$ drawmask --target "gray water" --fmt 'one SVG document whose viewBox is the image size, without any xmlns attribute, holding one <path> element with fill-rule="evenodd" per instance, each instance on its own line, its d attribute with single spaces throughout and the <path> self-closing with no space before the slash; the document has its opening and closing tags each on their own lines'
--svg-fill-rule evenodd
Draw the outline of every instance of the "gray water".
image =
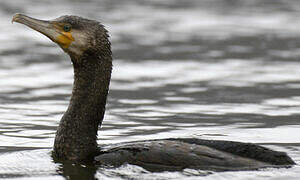
<svg viewBox="0 0 300 180">
<path fill-rule="evenodd" d="M 0 1 L 0 172 L 0 178 L 29 179 L 90 179 L 94 177 L 101 179 L 240 179 L 300 179 L 300 166 L 295 166 L 288 169 L 265 169 L 257 171 L 230 172 L 216 173 L 187 169 L 182 172 L 173 172 L 151 173 L 137 166 L 125 165 L 119 168 L 101 168 L 67 164 L 54 163 L 50 155 L 57 124 L 67 107 L 72 87 L 73 75 L 72 66 L 68 56 L 48 39 L 24 26 L 10 23 L 13 14 L 19 12 L 41 19 L 51 19 L 66 14 L 74 14 L 101 21 L 110 32 L 114 57 L 114 66 L 105 120 L 99 132 L 98 144 L 116 143 L 128 141 L 174 137 L 189 137 L 240 141 L 257 143 L 276 150 L 287 152 L 298 164 L 300 161 L 300 2 L 296 0 L 215 0 L 121 0 L 87 0 L 56 0 L 16 0 L 12 1 Z"/>
</svg>

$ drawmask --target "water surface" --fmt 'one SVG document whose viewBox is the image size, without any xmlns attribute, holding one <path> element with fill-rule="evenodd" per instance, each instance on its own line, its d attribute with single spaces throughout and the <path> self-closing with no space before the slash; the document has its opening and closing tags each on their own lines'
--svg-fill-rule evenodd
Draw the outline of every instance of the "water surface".
<svg viewBox="0 0 300 180">
<path fill-rule="evenodd" d="M 67 0 L 27 1 L 0 1 L 0 88 L 0 178 L 29 179 L 88 179 L 95 177 L 102 179 L 260 179 L 300 179 L 300 166 L 295 166 L 289 169 L 268 169 L 252 171 L 216 173 L 187 169 L 182 172 L 151 173 L 137 166 L 125 165 L 119 168 L 100 168 L 68 164 L 54 163 L 50 155 L 57 125 L 68 104 L 73 82 L 73 70 L 68 56 L 47 38 L 21 25 L 10 25 L 11 18 L 14 13 L 21 12 L 37 18 L 52 19 L 64 14 L 74 14 L 98 20 L 105 24 L 110 33 L 114 55 L 114 66 L 105 120 L 99 132 L 98 144 L 103 144 L 159 138 L 178 137 L 193 137 L 197 138 L 231 140 L 257 143 L 276 150 L 287 152 L 296 162 L 300 164 L 300 61 L 300 2 L 293 0 L 262 0 L 187 0 L 183 1 L 175 0 L 138 0 L 103 0 L 75 1 Z"/>
</svg>

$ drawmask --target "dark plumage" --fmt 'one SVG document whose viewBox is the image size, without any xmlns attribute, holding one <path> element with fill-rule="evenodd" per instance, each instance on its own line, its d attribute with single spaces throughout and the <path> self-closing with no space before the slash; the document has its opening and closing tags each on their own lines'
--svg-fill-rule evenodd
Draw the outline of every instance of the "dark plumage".
<svg viewBox="0 0 300 180">
<path fill-rule="evenodd" d="M 94 21 L 88 20 L 75 16 L 63 16 L 59 22 L 65 22 L 71 24 L 74 30 L 78 30 L 86 33 L 88 45 L 86 50 L 79 56 L 71 51 L 65 50 L 70 56 L 74 67 L 74 85 L 69 107 L 62 118 L 56 134 L 54 146 L 54 152 L 55 156 L 74 160 L 82 160 L 96 153 L 98 148 L 97 147 L 96 138 L 99 124 L 101 125 L 105 111 L 106 100 L 109 88 L 112 66 L 112 55 L 107 32 L 102 25 Z"/>
<path fill-rule="evenodd" d="M 127 163 L 139 165 L 151 171 L 174 170 L 181 170 L 184 168 L 190 168 L 219 171 L 230 170 L 243 170 L 256 169 L 264 167 L 275 167 L 295 164 L 291 158 L 284 153 L 271 150 L 254 144 L 226 141 L 218 141 L 195 139 L 190 138 L 182 139 L 170 139 L 132 142 L 113 145 L 98 148 L 96 143 L 98 127 L 101 125 L 104 115 L 112 68 L 112 54 L 107 31 L 99 22 L 82 18 L 77 16 L 63 16 L 51 21 L 43 21 L 31 18 L 24 15 L 18 14 L 14 16 L 13 21 L 24 24 L 44 34 L 61 47 L 65 52 L 69 54 L 73 63 L 74 71 L 74 85 L 69 106 L 62 118 L 58 127 L 55 139 L 53 154 L 56 159 L 63 160 L 70 160 L 75 162 L 94 161 L 101 165 L 112 165 L 117 166 Z"/>
</svg>

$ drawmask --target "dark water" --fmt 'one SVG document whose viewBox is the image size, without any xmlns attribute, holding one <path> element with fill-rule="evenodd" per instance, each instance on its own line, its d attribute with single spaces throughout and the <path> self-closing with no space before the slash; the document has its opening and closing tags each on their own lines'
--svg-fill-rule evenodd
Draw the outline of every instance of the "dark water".
<svg viewBox="0 0 300 180">
<path fill-rule="evenodd" d="M 202 176 L 208 172 L 187 169 L 183 172 L 151 173 L 137 166 L 125 165 L 117 169 L 88 167 L 78 165 L 53 163 L 50 154 L 57 125 L 68 104 L 72 83 L 72 67 L 67 55 L 45 37 L 23 26 L 10 24 L 12 15 L 17 12 L 22 12 L 31 16 L 44 19 L 52 19 L 64 14 L 74 14 L 102 21 L 110 31 L 114 55 L 114 68 L 106 115 L 103 126 L 99 132 L 99 144 L 169 137 L 192 137 L 214 139 L 232 140 L 257 143 L 273 149 L 287 152 L 298 164 L 300 161 L 300 2 L 296 0 L 169 0 L 162 1 L 156 0 L 91 0 L 87 1 L 57 0 L 38 1 L 34 0 L 16 0 L 12 1 L 0 1 L 0 172 L 0 178 L 35 179 L 88 179 L 95 177 L 102 179 L 278 179 L 300 179 L 300 166 L 287 169 L 267 169 L 256 171 L 213 173 L 207 176 Z"/>
</svg>

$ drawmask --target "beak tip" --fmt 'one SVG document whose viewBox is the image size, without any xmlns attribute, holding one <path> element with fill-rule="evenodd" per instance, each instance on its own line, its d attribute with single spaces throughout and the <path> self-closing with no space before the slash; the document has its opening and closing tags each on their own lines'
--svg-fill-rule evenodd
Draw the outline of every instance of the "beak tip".
<svg viewBox="0 0 300 180">
<path fill-rule="evenodd" d="M 20 13 L 16 13 L 13 17 L 11 21 L 11 23 L 18 22 L 18 20 L 24 16 L 26 16 Z"/>
</svg>

